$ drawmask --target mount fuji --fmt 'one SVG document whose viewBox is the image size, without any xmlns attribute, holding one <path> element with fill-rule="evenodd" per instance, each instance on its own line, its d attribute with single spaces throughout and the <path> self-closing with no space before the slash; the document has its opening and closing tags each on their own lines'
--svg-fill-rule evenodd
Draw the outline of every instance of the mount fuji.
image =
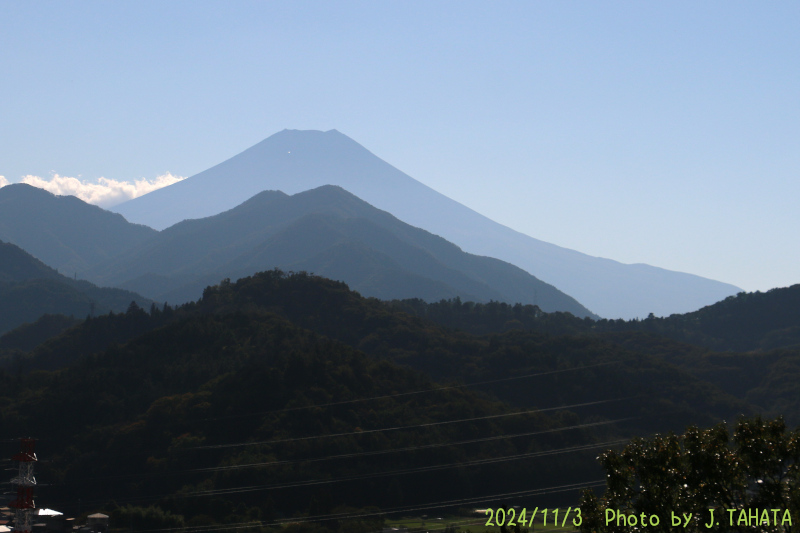
<svg viewBox="0 0 800 533">
<path fill-rule="evenodd" d="M 609 259 L 595 257 L 539 240 L 502 225 L 441 194 L 390 165 L 347 136 L 335 130 L 319 131 L 284 130 L 219 164 L 187 179 L 111 208 L 131 222 L 144 224 L 160 230 L 183 220 L 207 217 L 229 210 L 264 190 L 278 190 L 290 195 L 325 185 L 337 185 L 379 209 L 389 212 L 401 220 L 445 238 L 470 253 L 494 257 L 516 265 L 573 297 L 595 313 L 607 318 L 626 318 L 645 317 L 651 312 L 658 316 L 692 311 L 742 291 L 735 286 L 686 273 L 677 272 L 643 264 L 625 264 Z"/>
</svg>

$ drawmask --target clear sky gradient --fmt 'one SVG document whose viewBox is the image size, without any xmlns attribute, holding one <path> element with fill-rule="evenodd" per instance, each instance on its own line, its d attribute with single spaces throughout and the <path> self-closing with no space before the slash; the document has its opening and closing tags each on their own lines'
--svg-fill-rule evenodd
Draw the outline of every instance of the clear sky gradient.
<svg viewBox="0 0 800 533">
<path fill-rule="evenodd" d="M 643 263 L 694 273 L 757 291 L 800 282 L 800 2 L 676 1 L 667 2 L 463 1 L 303 2 L 0 2 L 0 176 L 13 183 L 28 175 L 130 181 L 167 174 L 190 176 L 228 158 L 281 129 L 338 129 L 411 176 L 497 221 L 542 240 L 627 263 Z"/>
</svg>

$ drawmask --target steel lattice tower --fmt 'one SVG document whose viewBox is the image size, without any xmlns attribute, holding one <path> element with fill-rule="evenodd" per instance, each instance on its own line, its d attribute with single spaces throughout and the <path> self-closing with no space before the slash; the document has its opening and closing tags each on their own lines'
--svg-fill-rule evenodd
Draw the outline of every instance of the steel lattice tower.
<svg viewBox="0 0 800 533">
<path fill-rule="evenodd" d="M 15 509 L 14 532 L 20 532 L 31 533 L 35 506 L 33 498 L 33 488 L 36 484 L 34 473 L 34 467 L 37 460 L 35 452 L 35 439 L 23 437 L 20 441 L 20 451 L 11 458 L 19 463 L 19 470 L 17 476 L 10 481 L 17 486 L 17 498 L 8 505 Z"/>
</svg>

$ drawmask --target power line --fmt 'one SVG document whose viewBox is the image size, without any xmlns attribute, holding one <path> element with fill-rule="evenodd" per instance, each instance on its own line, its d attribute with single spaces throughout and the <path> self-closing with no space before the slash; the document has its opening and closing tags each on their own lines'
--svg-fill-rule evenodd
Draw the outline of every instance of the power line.
<svg viewBox="0 0 800 533">
<path fill-rule="evenodd" d="M 230 465 L 190 470 L 188 471 L 216 471 L 233 470 L 242 468 L 315 462 L 329 460 L 396 453 L 441 447 L 456 446 L 460 445 L 522 437 L 597 426 L 606 425 L 629 420 L 640 417 L 631 417 L 607 421 L 590 423 L 530 432 L 473 439 L 463 441 L 439 443 L 408 447 L 337 455 L 319 458 L 289 460 L 238 465 Z"/>
<path fill-rule="evenodd" d="M 560 406 L 492 415 L 438 422 L 433 422 L 415 425 L 384 428 L 331 434 L 268 440 L 267 441 L 245 442 L 226 444 L 210 445 L 187 448 L 185 449 L 219 449 L 273 444 L 302 441 L 323 438 L 328 438 L 367 434 L 438 426 L 464 422 L 494 419 L 515 416 L 538 413 L 582 407 L 627 400 L 634 397 L 626 397 L 610 400 L 603 400 Z"/>
<path fill-rule="evenodd" d="M 355 399 L 293 407 L 250 413 L 236 414 L 203 419 L 210 421 L 281 413 L 307 409 L 335 406 L 375 400 L 401 397 L 440 391 L 472 387 L 477 386 L 550 375 L 617 364 L 622 363 L 619 361 L 613 361 L 583 366 L 536 373 L 471 383 L 466 384 L 437 387 L 429 389 L 364 398 L 359 398 Z"/>
<path fill-rule="evenodd" d="M 459 388 L 463 388 L 542 376 L 612 365 L 621 364 L 620 360 L 597 364 L 523 375 L 461 385 L 455 385 L 402 393 L 334 402 L 287 408 L 263 412 L 201 419 L 208 421 L 250 416 L 262 415 L 346 404 L 396 397 L 406 396 Z M 300 440 L 309 439 L 315 437 L 301 437 L 294 439 L 222 445 L 213 445 L 184 448 L 184 450 L 209 449 L 255 445 L 269 443 L 289 442 L 293 440 Z M 148 454 L 163 451 L 151 449 L 149 450 L 140 450 L 133 452 L 109 452 L 105 455 L 126 455 L 130 456 Z M 380 431 L 391 431 L 392 427 L 384 430 L 371 430 L 340 434 L 322 436 L 326 437 L 342 436 Z M 577 404 L 573 406 L 540 409 L 528 412 L 543 412 L 592 404 Z M 604 400 L 609 402 L 620 400 Z"/>
<path fill-rule="evenodd" d="M 394 507 L 368 513 L 337 513 L 282 519 L 269 522 L 244 522 L 222 525 L 198 526 L 190 529 L 182 528 L 170 528 L 143 530 L 139 533 L 167 533 L 177 531 L 182 531 L 202 533 L 240 529 L 251 527 L 261 527 L 278 526 L 290 523 L 305 523 L 326 520 L 342 520 L 412 512 L 433 509 L 440 509 L 475 503 L 488 503 L 512 497 L 519 497 L 538 496 L 566 492 L 583 488 L 592 488 L 605 485 L 606 480 L 594 480 L 551 487 L 504 493 L 436 502 L 422 506 L 412 507 Z"/>
<path fill-rule="evenodd" d="M 326 480 L 309 480 L 283 484 L 234 487 L 176 494 L 167 494 L 158 496 L 122 499 L 115 499 L 116 502 L 136 502 L 155 501 L 165 498 L 180 498 L 203 497 L 247 493 L 268 490 L 275 490 L 331 484 L 341 482 L 376 478 L 380 477 L 402 475 L 456 468 L 485 465 L 538 457 L 544 457 L 588 450 L 625 443 L 629 439 L 622 439 L 613 441 L 548 450 L 527 453 L 501 457 L 492 457 L 470 461 L 410 468 L 359 475 Z M 101 502 L 97 500 L 93 502 L 84 502 L 85 504 Z"/>
<path fill-rule="evenodd" d="M 370 430 L 332 435 L 323 435 L 250 443 L 241 443 L 230 445 L 221 445 L 205 447 L 198 447 L 202 449 L 238 447 L 279 442 L 286 442 L 338 436 L 427 427 L 470 421 L 501 418 L 505 417 L 594 405 L 624 400 L 629 398 L 621 398 L 613 400 L 606 400 L 511 413 L 507 413 L 447 421 L 408 426 Z M 396 475 L 391 472 L 364 475 L 363 477 L 342 478 L 335 480 L 314 480 L 282 485 L 246 487 L 236 487 L 214 491 L 203 491 L 173 495 L 163 495 L 154 497 L 125 499 L 120 501 L 154 501 L 168 497 L 208 496 L 249 492 L 260 490 L 271 490 L 333 483 L 339 481 L 373 478 L 385 475 Z M 420 467 L 406 473 L 422 472 L 428 469 L 435 470 L 444 468 L 501 462 L 521 458 L 562 453 L 617 443 L 627 442 L 627 439 L 610 443 L 603 443 L 580 448 L 569 448 L 564 451 L 554 450 L 524 454 L 497 459 L 485 459 L 475 462 L 459 463 L 452 465 Z M 493 440 L 494 436 L 481 439 L 474 439 L 474 441 Z M 497 438 L 509 438 L 504 435 Z M 426 445 L 432 447 L 435 445 Z"/>
<path fill-rule="evenodd" d="M 311 480 L 286 484 L 270 485 L 261 485 L 245 487 L 238 487 L 227 489 L 219 489 L 182 494 L 176 496 L 213 496 L 227 494 L 237 494 L 265 490 L 270 490 L 329 484 L 347 481 L 353 481 L 380 477 L 401 475 L 433 471 L 454 468 L 492 464 L 529 458 L 547 456 L 582 451 L 625 443 L 629 439 L 620 439 L 620 440 L 577 446 L 561 449 L 525 453 L 502 457 L 481 459 L 465 462 L 404 469 L 352 476 L 327 480 Z"/>
<path fill-rule="evenodd" d="M 595 422 L 509 435 L 505 434 L 453 442 L 446 442 L 380 450 L 357 452 L 321 457 L 240 464 L 211 467 L 185 469 L 177 471 L 109 476 L 97 476 L 83 479 L 87 481 L 114 479 L 130 479 L 152 477 L 160 477 L 201 472 L 214 472 L 253 468 L 298 464 L 369 456 L 373 456 L 443 447 L 457 446 L 461 445 L 539 435 L 544 434 L 613 424 L 634 419 L 640 417 L 629 417 L 599 422 Z"/>
</svg>

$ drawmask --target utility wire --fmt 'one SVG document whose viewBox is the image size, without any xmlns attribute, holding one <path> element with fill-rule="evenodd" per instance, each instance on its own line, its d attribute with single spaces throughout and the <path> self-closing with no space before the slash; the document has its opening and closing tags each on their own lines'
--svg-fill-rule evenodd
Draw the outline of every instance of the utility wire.
<svg viewBox="0 0 800 533">
<path fill-rule="evenodd" d="M 590 423 L 530 432 L 473 439 L 463 441 L 439 443 L 382 450 L 343 454 L 318 458 L 288 460 L 223 466 L 188 470 L 190 472 L 217 471 L 233 470 L 243 468 L 304 463 L 365 456 L 369 456 L 420 450 L 441 447 L 445 447 L 515 438 L 556 432 L 611 424 L 629 420 L 640 417 L 630 417 L 607 421 Z"/>
<path fill-rule="evenodd" d="M 451 389 L 455 389 L 502 382 L 574 371 L 612 365 L 621 364 L 621 360 L 602 363 L 538 373 L 529 374 L 461 385 L 448 386 L 396 394 L 349 400 L 344 401 L 287 408 L 263 412 L 202 419 L 208 421 L 265 414 L 277 413 L 354 403 L 387 398 L 405 396 Z M 227 445 L 214 445 L 186 448 L 183 450 L 207 449 L 254 445 L 263 443 L 256 442 Z M 130 452 L 109 452 L 105 455 L 117 456 L 124 455 L 128 456 L 150 454 L 162 451 L 152 449 Z M 535 411 L 540 412 L 561 409 L 559 408 L 548 408 Z M 382 430 L 371 430 L 351 433 L 353 434 L 373 432 Z M 290 442 L 292 439 L 280 441 L 266 441 L 269 442 Z M 313 437 L 298 438 L 298 440 L 308 439 Z M 19 440 L 9 438 L 9 442 Z M 333 436 L 344 436 L 349 434 L 342 434 Z M 572 406 L 565 406 L 564 410 Z M 590 404 L 578 404 L 578 406 Z"/>
<path fill-rule="evenodd" d="M 537 457 L 543 457 L 583 451 L 625 443 L 629 439 L 621 439 L 613 441 L 541 451 L 525 453 L 502 457 L 494 457 L 462 462 L 411 468 L 373 473 L 326 480 L 309 480 L 297 482 L 280 484 L 247 486 L 172 494 L 167 494 L 158 496 L 122 499 L 113 501 L 120 502 L 134 502 L 155 501 L 166 498 L 179 498 L 202 497 L 246 493 L 267 490 L 274 490 L 331 484 L 346 481 L 351 481 L 388 476 L 401 475 L 455 468 L 485 465 Z M 85 504 L 104 502 L 96 499 L 94 502 L 82 502 Z"/>
<path fill-rule="evenodd" d="M 261 527 L 278 526 L 290 523 L 305 523 L 326 520 L 341 520 L 413 512 L 432 509 L 440 509 L 475 503 L 483 504 L 513 497 L 519 498 L 533 496 L 539 496 L 575 490 L 583 488 L 591 488 L 605 485 L 606 481 L 602 479 L 529 490 L 442 501 L 415 507 L 394 507 L 368 513 L 337 513 L 281 519 L 270 522 L 244 522 L 221 525 L 199 526 L 191 528 L 168 528 L 143 530 L 139 533 L 166 533 L 179 531 L 190 533 L 201 533 L 241 529 L 251 527 Z"/>
<path fill-rule="evenodd" d="M 498 435 L 453 442 L 446 442 L 380 450 L 356 452 L 320 457 L 262 462 L 187 469 L 169 472 L 155 472 L 139 474 L 133 474 L 110 476 L 98 476 L 81 479 L 85 481 L 92 481 L 114 479 L 129 479 L 153 477 L 161 477 L 202 472 L 214 472 L 253 468 L 299 464 L 369 456 L 373 456 L 443 447 L 457 446 L 461 445 L 539 435 L 544 434 L 613 424 L 634 419 L 640 417 L 631 417 L 598 422 L 588 423 L 523 433 Z"/>
<path fill-rule="evenodd" d="M 219 449 L 273 444 L 302 441 L 323 438 L 328 438 L 367 434 L 438 426 L 464 422 L 493 419 L 552 411 L 562 410 L 628 400 L 635 397 L 626 397 L 610 400 L 603 400 L 560 406 L 499 414 L 437 422 L 433 422 L 415 425 L 391 427 L 323 435 L 318 435 L 303 437 L 295 437 L 262 441 L 211 445 L 186 448 L 187 450 L 196 449 Z"/>
<path fill-rule="evenodd" d="M 434 471 L 446 469 L 499 463 L 529 458 L 549 456 L 611 446 L 628 442 L 628 438 L 618 440 L 553 450 L 526 453 L 496 458 L 489 458 L 457 463 L 419 467 L 373 473 L 326 480 L 311 480 L 286 484 L 249 486 L 226 489 L 218 489 L 181 494 L 176 496 L 213 496 L 227 494 L 237 494 L 257 491 L 301 487 L 375 478 L 377 477 L 392 476 Z"/>
<path fill-rule="evenodd" d="M 336 406 L 367 401 L 401 397 L 440 391 L 472 387 L 477 386 L 550 375 L 611 365 L 620 364 L 622 361 L 613 361 L 583 366 L 529 374 L 485 381 L 458 385 L 451 385 L 415 391 L 347 400 L 302 406 L 291 407 L 267 411 L 237 414 L 208 418 L 203 420 L 219 420 L 281 413 L 307 409 Z"/>
</svg>

